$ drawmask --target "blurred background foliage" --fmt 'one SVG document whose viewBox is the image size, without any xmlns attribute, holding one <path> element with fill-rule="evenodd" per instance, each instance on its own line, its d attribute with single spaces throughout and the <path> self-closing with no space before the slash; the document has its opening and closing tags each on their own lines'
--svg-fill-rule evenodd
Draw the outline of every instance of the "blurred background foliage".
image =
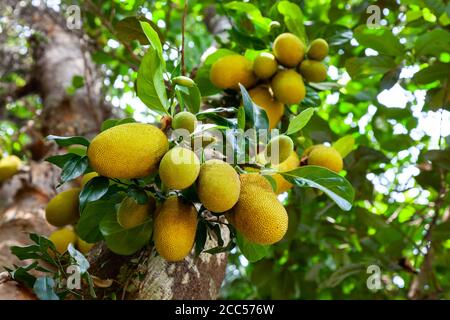
<svg viewBox="0 0 450 320">
<path fill-rule="evenodd" d="M 371 299 L 450 298 L 450 192 L 450 110 L 449 106 L 450 36 L 448 29 L 450 6 L 438 0 L 363 1 L 359 0 L 277 1 L 250 1 L 246 3 L 226 1 L 190 1 L 186 21 L 186 72 L 194 77 L 211 48 L 226 48 L 251 56 L 255 50 L 267 49 L 278 34 L 287 30 L 305 35 L 306 39 L 325 38 L 330 44 L 328 79 L 317 91 L 310 90 L 311 98 L 304 101 L 316 108 L 316 113 L 297 141 L 298 153 L 313 143 L 331 143 L 346 134 L 355 138 L 355 148 L 345 160 L 345 174 L 356 190 L 355 205 L 351 211 L 344 212 L 325 196 L 312 189 L 295 188 L 280 198 L 286 203 L 290 217 L 288 234 L 284 240 L 271 248 L 267 258 L 251 264 L 236 250 L 230 254 L 226 278 L 222 287 L 221 299 L 271 298 L 276 299 Z M 136 18 L 122 19 L 135 16 L 152 22 L 164 43 L 163 48 L 169 71 L 177 72 L 180 56 L 184 0 L 154 1 L 132 0 L 97 1 L 47 0 L 46 5 L 64 15 L 69 5 L 80 4 L 83 26 L 80 32 L 85 34 L 94 60 L 104 76 L 104 94 L 119 116 L 133 116 L 137 121 L 157 122 L 160 118 L 137 99 L 134 89 L 138 66 L 146 48 L 133 38 Z M 0 36 L 2 61 L 0 65 L 0 95 L 11 85 L 24 85 L 31 59 L 27 40 L 34 32 L 14 16 L 14 11 L 7 6 L 0 10 Z M 34 95 L 6 102 L 0 118 L 0 147 L 4 154 L 15 154 L 27 160 L 27 135 L 24 129 L 42 109 L 40 98 Z M 367 286 L 369 265 L 379 266 L 381 273 L 381 290 L 370 290 Z M 372 5 L 378 6 L 380 18 L 378 27 L 370 28 L 366 25 L 376 11 L 367 10 Z M 82 78 L 75 78 L 68 93 L 84 85 Z M 289 112 L 296 113 L 304 109 L 304 105 L 293 106 Z M 212 98 L 206 98 L 204 104 L 218 103 Z M 283 15 L 279 6 L 286 6 Z"/>
</svg>

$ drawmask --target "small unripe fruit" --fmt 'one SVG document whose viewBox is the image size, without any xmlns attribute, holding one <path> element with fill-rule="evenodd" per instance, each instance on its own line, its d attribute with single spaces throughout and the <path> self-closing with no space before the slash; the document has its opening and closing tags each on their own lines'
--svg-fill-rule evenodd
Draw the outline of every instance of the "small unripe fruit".
<svg viewBox="0 0 450 320">
<path fill-rule="evenodd" d="M 239 176 L 231 165 L 223 161 L 214 159 L 206 161 L 201 167 L 198 182 L 198 195 L 200 200 L 204 207 L 213 212 L 224 212 L 232 208 L 238 200 L 240 191 L 240 183 Z"/>
<path fill-rule="evenodd" d="M 308 162 L 308 165 L 312 165 L 321 166 L 329 169 L 336 172 L 340 172 L 343 168 L 343 160 L 339 152 L 332 147 L 321 146 L 323 147 L 317 147 L 312 149 L 309 154 L 307 162 Z"/>
<path fill-rule="evenodd" d="M 188 149 L 180 147 L 174 147 L 166 153 L 160 163 L 159 172 L 160 178 L 164 185 L 171 189 L 175 189 L 179 190 L 184 189 L 192 185 L 198 177 L 200 169 L 200 160 L 194 152 Z"/>
<path fill-rule="evenodd" d="M 295 70 L 289 69 L 291 70 L 285 70 L 278 72 L 272 80 L 272 89 L 274 93 L 275 98 L 279 101 L 283 103 L 289 104 L 293 104 L 300 103 L 304 98 L 306 93 L 304 83 L 302 77 Z"/>
<path fill-rule="evenodd" d="M 172 79 L 172 83 L 175 84 L 180 85 L 186 87 L 193 87 L 195 86 L 195 82 L 190 78 L 185 76 L 179 76 Z"/>
<path fill-rule="evenodd" d="M 312 41 L 309 47 L 307 54 L 309 58 L 314 60 L 321 61 L 328 55 L 329 48 L 328 43 L 323 39 L 319 38 Z"/>
<path fill-rule="evenodd" d="M 278 164 L 284 162 L 291 154 L 293 150 L 294 146 L 293 142 L 291 138 L 285 135 L 280 135 L 271 139 L 267 145 L 265 152 L 265 156 L 268 161 L 273 164 Z"/>
<path fill-rule="evenodd" d="M 267 79 L 273 76 L 276 72 L 278 68 L 278 64 L 273 54 L 266 52 L 262 52 L 255 58 L 253 66 L 254 72 L 257 77 L 261 79 Z"/>
<path fill-rule="evenodd" d="M 189 254 L 193 246 L 195 238 L 197 225 L 197 212 L 195 208 L 192 204 L 183 202 L 182 200 L 176 197 L 169 197 L 157 211 L 154 223 L 154 241 L 156 250 L 166 261 L 181 261 Z"/>
<path fill-rule="evenodd" d="M 7 180 L 14 176 L 19 170 L 21 166 L 22 162 L 21 161 L 18 157 L 14 155 L 10 155 L 0 160 L 0 182 L 2 182 Z"/>
<path fill-rule="evenodd" d="M 295 67 L 303 60 L 305 51 L 305 46 L 301 40 L 298 37 L 291 33 L 283 33 L 278 36 L 275 40 L 273 44 L 273 51 L 276 58 L 282 65 L 289 67 Z"/>
<path fill-rule="evenodd" d="M 217 87 L 223 89 L 232 89 L 239 90 L 239 83 L 240 83 L 247 88 L 253 85 L 256 80 L 253 73 L 252 62 L 245 58 L 244 56 L 234 54 L 225 56 L 217 60 L 212 66 L 210 72 L 210 81 Z"/>
<path fill-rule="evenodd" d="M 325 80 L 327 76 L 327 70 L 326 66 L 322 63 L 318 61 L 310 60 L 304 60 L 301 64 L 299 68 L 299 70 L 302 75 L 306 81 L 311 82 L 321 82 Z"/>
<path fill-rule="evenodd" d="M 138 204 L 135 199 L 131 197 L 127 197 L 123 199 L 118 209 L 117 216 L 117 222 L 125 229 L 130 229 L 138 226 L 146 222 L 150 218 L 150 213 L 154 211 L 155 207 L 155 201 L 153 197 L 149 196 L 149 201 L 145 204 Z"/>
<path fill-rule="evenodd" d="M 186 111 L 184 111 L 175 115 L 172 121 L 172 128 L 175 129 L 183 129 L 187 130 L 191 133 L 195 131 L 196 125 L 197 120 L 195 115 L 190 112 Z"/>
<path fill-rule="evenodd" d="M 278 124 L 281 118 L 284 113 L 284 104 L 274 99 L 268 88 L 263 86 L 259 86 L 249 91 L 249 94 L 255 104 L 264 109 L 268 117 L 269 123 L 269 129 L 275 128 Z"/>
<path fill-rule="evenodd" d="M 61 254 L 63 254 L 67 251 L 69 244 L 73 244 L 74 245 L 76 243 L 77 237 L 75 233 L 72 228 L 65 228 L 54 231 L 51 235 L 50 235 L 48 239 L 53 242 L 55 246 L 57 251 Z"/>
<path fill-rule="evenodd" d="M 85 255 L 89 254 L 88 253 L 92 248 L 95 244 L 93 243 L 89 243 L 85 241 L 79 237 L 77 237 L 76 246 L 77 250 L 84 254 Z"/>
<path fill-rule="evenodd" d="M 67 190 L 60 193 L 50 200 L 45 210 L 46 216 L 47 221 L 52 225 L 57 227 L 61 227 L 66 225 L 75 223 L 79 218 L 79 196 L 81 189 L 79 188 L 74 188 Z"/>
<path fill-rule="evenodd" d="M 95 177 L 99 176 L 100 175 L 96 172 L 91 172 L 86 174 L 82 177 L 81 186 L 82 187 L 84 187 L 87 183 L 88 182 Z"/>
</svg>

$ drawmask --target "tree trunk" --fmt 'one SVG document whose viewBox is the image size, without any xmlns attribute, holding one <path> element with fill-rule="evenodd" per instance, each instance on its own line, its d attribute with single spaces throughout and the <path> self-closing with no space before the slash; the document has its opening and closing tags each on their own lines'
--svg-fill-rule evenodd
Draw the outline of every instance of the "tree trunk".
<svg viewBox="0 0 450 320">
<path fill-rule="evenodd" d="M 60 173 L 58 168 L 42 161 L 43 157 L 60 152 L 54 144 L 45 142 L 44 137 L 49 134 L 60 135 L 83 135 L 92 136 L 98 131 L 103 120 L 110 116 L 112 110 L 104 102 L 101 92 L 101 79 L 98 75 L 84 41 L 75 33 L 64 29 L 53 15 L 43 11 L 37 11 L 31 16 L 33 27 L 44 33 L 46 40 L 33 38 L 33 57 L 35 65 L 31 74 L 28 93 L 34 91 L 41 96 L 44 107 L 42 112 L 27 130 L 33 141 L 29 148 L 34 159 L 17 175 L 9 181 L 0 186 L 0 266 L 24 263 L 16 260 L 9 252 L 9 246 L 29 244 L 27 233 L 32 232 L 47 235 L 54 229 L 45 221 L 44 212 L 46 203 L 57 193 L 56 187 Z M 139 253 L 140 261 L 137 265 L 132 258 L 113 255 L 103 244 L 99 244 L 90 252 L 91 273 L 103 279 L 120 277 L 125 269 L 130 276 L 124 286 L 122 298 L 135 299 L 215 299 L 225 274 L 227 254 L 212 255 L 202 254 L 197 259 L 192 255 L 177 263 L 168 263 L 148 248 Z M 33 297 L 27 290 L 7 278 L 4 272 L 0 284 L 0 299 L 26 299 Z M 84 76 L 85 87 L 79 89 L 72 95 L 67 94 L 66 88 L 71 85 L 73 76 Z M 216 240 L 208 239 L 207 247 L 216 246 Z M 11 97 L 19 97 L 11 92 Z M 132 284 L 136 290 L 130 290 Z"/>
</svg>

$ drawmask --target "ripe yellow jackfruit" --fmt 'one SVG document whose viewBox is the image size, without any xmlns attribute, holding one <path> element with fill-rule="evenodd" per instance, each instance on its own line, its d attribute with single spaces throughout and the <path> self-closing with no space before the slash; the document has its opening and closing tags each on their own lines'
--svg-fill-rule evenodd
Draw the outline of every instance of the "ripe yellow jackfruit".
<svg viewBox="0 0 450 320">
<path fill-rule="evenodd" d="M 79 251 L 85 255 L 89 254 L 88 253 L 92 248 L 95 244 L 93 243 L 89 243 L 85 241 L 79 237 L 77 237 L 76 243 L 76 247 L 78 251 Z"/>
<path fill-rule="evenodd" d="M 301 75 L 294 70 L 290 69 L 278 72 L 273 79 L 271 83 L 275 98 L 279 101 L 288 104 L 293 104 L 301 102 L 304 98 L 306 93 L 304 83 Z"/>
<path fill-rule="evenodd" d="M 217 87 L 223 89 L 232 89 L 239 90 L 239 83 L 240 83 L 247 88 L 254 84 L 256 80 L 253 73 L 252 62 L 245 58 L 244 56 L 234 54 L 225 56 L 217 60 L 212 66 L 210 72 L 210 81 Z"/>
<path fill-rule="evenodd" d="M 307 54 L 309 58 L 315 60 L 320 61 L 324 59 L 328 54 L 329 48 L 328 44 L 325 39 L 318 38 L 311 42 Z"/>
<path fill-rule="evenodd" d="M 240 191 L 240 183 L 239 176 L 231 165 L 221 160 L 212 159 L 214 160 L 209 160 L 202 164 L 198 180 L 198 195 L 201 202 L 207 209 L 213 212 L 224 212 L 232 208 L 238 200 Z"/>
<path fill-rule="evenodd" d="M 142 205 L 137 203 L 135 199 L 131 197 L 127 197 L 123 199 L 118 209 L 117 214 L 117 222 L 125 229 L 130 229 L 138 226 L 149 220 L 150 214 L 154 211 L 156 203 L 153 197 L 149 196 L 149 201 L 145 204 Z"/>
<path fill-rule="evenodd" d="M 249 91 L 249 94 L 255 104 L 264 109 L 268 117 L 269 123 L 269 129 L 275 128 L 278 124 L 284 112 L 284 104 L 274 99 L 271 94 L 268 88 L 263 86 L 259 86 Z"/>
<path fill-rule="evenodd" d="M 338 151 L 332 147 L 320 146 L 321 147 L 316 147 L 312 149 L 309 153 L 307 162 L 309 166 L 310 165 L 322 166 L 336 172 L 340 172 L 343 168 L 343 161 L 342 157 Z"/>
<path fill-rule="evenodd" d="M 278 165 L 273 166 L 273 168 L 278 170 L 280 172 L 286 172 L 292 170 L 296 168 L 300 165 L 300 160 L 296 152 L 292 151 L 291 155 L 283 162 Z M 279 194 L 287 191 L 292 188 L 293 185 L 285 179 L 282 175 L 277 173 L 271 176 L 275 181 L 277 185 L 276 193 Z"/>
<path fill-rule="evenodd" d="M 67 251 L 69 244 L 71 244 L 75 245 L 76 241 L 77 241 L 77 237 L 75 233 L 72 228 L 64 228 L 55 231 L 49 236 L 49 240 L 53 242 L 55 246 L 57 251 L 61 254 L 63 254 Z"/>
<path fill-rule="evenodd" d="M 188 149 L 180 147 L 174 147 L 165 154 L 161 161 L 159 168 L 159 173 L 161 180 L 168 188 L 181 190 L 191 186 L 196 180 L 199 174 L 200 168 L 200 160 L 194 152 Z"/>
<path fill-rule="evenodd" d="M 265 151 L 265 156 L 268 161 L 273 164 L 278 164 L 285 161 L 291 154 L 293 150 L 294 146 L 293 142 L 291 138 L 285 135 L 279 135 L 272 138 L 267 145 Z"/>
<path fill-rule="evenodd" d="M 88 181 L 89 181 L 95 177 L 99 176 L 100 175 L 96 172 L 91 172 L 86 174 L 82 177 L 81 186 L 82 187 L 84 187 Z"/>
<path fill-rule="evenodd" d="M 267 79 L 273 76 L 276 72 L 278 68 L 278 64 L 274 55 L 270 53 L 266 52 L 261 52 L 255 59 L 253 65 L 254 72 L 257 77 L 261 79 Z"/>
<path fill-rule="evenodd" d="M 172 128 L 175 129 L 185 129 L 189 131 L 191 133 L 195 131 L 196 125 L 197 120 L 195 115 L 190 112 L 184 111 L 183 112 L 177 113 L 174 117 L 172 121 Z"/>
<path fill-rule="evenodd" d="M 0 159 L 0 182 L 6 181 L 7 180 L 14 176 L 19 170 L 21 166 L 21 159 L 14 155 L 11 155 L 4 158 Z"/>
<path fill-rule="evenodd" d="M 327 70 L 326 66 L 322 63 L 318 61 L 310 60 L 304 60 L 301 64 L 299 68 L 300 73 L 304 77 L 306 81 L 313 82 L 321 82 L 325 80 L 327 76 Z"/>
<path fill-rule="evenodd" d="M 295 35 L 291 33 L 283 33 L 278 36 L 275 40 L 273 44 L 273 51 L 276 58 L 279 62 L 285 66 L 290 67 L 295 67 L 303 60 L 305 52 L 305 46 L 303 42 Z"/>
<path fill-rule="evenodd" d="M 193 204 L 185 203 L 180 199 L 176 197 L 170 197 L 158 208 L 154 222 L 154 241 L 156 250 L 162 257 L 168 261 L 179 261 L 184 259 L 190 252 L 194 243 L 197 225 L 197 212 Z"/>
<path fill-rule="evenodd" d="M 156 171 L 158 164 L 162 157 L 167 151 L 169 146 L 167 138 L 163 132 L 153 125 L 136 123 L 128 123 L 113 127 L 102 132 L 93 139 L 88 149 L 87 153 L 91 167 L 101 175 L 106 177 L 127 179 L 138 178 L 147 176 Z"/>
<path fill-rule="evenodd" d="M 79 188 L 74 188 L 61 192 L 51 199 L 46 208 L 46 218 L 48 222 L 54 226 L 61 227 L 66 225 L 75 223 L 79 218 L 79 196 L 81 189 Z"/>
<path fill-rule="evenodd" d="M 278 200 L 268 180 L 258 173 L 250 173 L 248 174 L 241 174 L 240 178 L 241 182 L 241 191 L 238 202 L 233 209 L 231 216 L 231 222 L 237 230 L 243 234 L 245 238 L 251 242 L 262 244 L 272 244 L 281 240 L 287 231 L 288 223 L 288 216 L 284 207 Z"/>
</svg>

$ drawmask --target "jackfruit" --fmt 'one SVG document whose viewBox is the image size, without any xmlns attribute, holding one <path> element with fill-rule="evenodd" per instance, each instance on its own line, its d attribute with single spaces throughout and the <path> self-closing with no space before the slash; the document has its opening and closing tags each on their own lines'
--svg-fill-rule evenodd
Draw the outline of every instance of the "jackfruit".
<svg viewBox="0 0 450 320">
<path fill-rule="evenodd" d="M 155 199 L 149 195 L 147 204 L 138 204 L 133 197 L 127 197 L 123 199 L 119 206 L 117 213 L 117 222 L 125 229 L 130 229 L 138 226 L 144 223 L 149 219 L 150 215 L 155 209 Z"/>
<path fill-rule="evenodd" d="M 186 87 L 193 87 L 195 86 L 195 82 L 190 78 L 185 76 L 179 76 L 174 78 L 173 77 L 172 82 L 173 84 L 177 84 Z"/>
<path fill-rule="evenodd" d="M 277 100 L 283 103 L 290 104 L 300 103 L 304 98 L 306 93 L 304 83 L 301 75 L 294 70 L 290 69 L 278 72 L 272 80 L 271 84 L 274 95 Z"/>
<path fill-rule="evenodd" d="M 172 128 L 175 129 L 183 129 L 187 130 L 191 133 L 195 131 L 196 125 L 197 120 L 195 115 L 189 112 L 185 111 L 182 112 L 178 113 L 177 113 L 174 117 L 172 121 Z"/>
<path fill-rule="evenodd" d="M 329 48 L 328 43 L 323 39 L 320 38 L 313 40 L 310 45 L 308 50 L 307 55 L 309 58 L 314 60 L 321 61 L 328 55 Z"/>
<path fill-rule="evenodd" d="M 259 86 L 250 90 L 249 94 L 255 104 L 264 109 L 268 117 L 269 123 L 269 129 L 275 128 L 278 124 L 284 112 L 284 104 L 274 99 L 271 94 L 268 88 L 263 86 Z"/>
<path fill-rule="evenodd" d="M 76 241 L 77 241 L 77 237 L 75 233 L 72 228 L 64 228 L 55 231 L 50 235 L 48 239 L 53 242 L 55 246 L 57 251 L 61 254 L 63 254 L 67 251 L 69 244 L 71 244 L 75 245 Z"/>
<path fill-rule="evenodd" d="M 338 151 L 332 147 L 320 146 L 322 147 L 316 147 L 311 150 L 308 157 L 307 163 L 310 165 L 322 166 L 336 172 L 340 172 L 343 168 L 343 161 L 342 157 Z"/>
<path fill-rule="evenodd" d="M 93 243 L 89 243 L 85 241 L 79 237 L 77 237 L 76 243 L 76 247 L 78 251 L 79 251 L 85 255 L 89 254 L 88 253 L 92 248 L 95 244 Z"/>
<path fill-rule="evenodd" d="M 231 223 L 248 241 L 260 244 L 272 244 L 281 240 L 287 231 L 288 223 L 288 216 L 284 207 L 278 200 L 268 180 L 258 173 L 240 174 L 241 190 L 239 200 L 233 209 L 231 215 Z"/>
<path fill-rule="evenodd" d="M 278 165 L 275 165 L 271 167 L 273 168 L 280 172 L 286 172 L 292 170 L 296 168 L 300 165 L 300 160 L 296 152 L 292 151 L 291 155 L 283 162 Z M 276 190 L 276 194 L 280 194 L 287 191 L 291 189 L 293 185 L 285 179 L 284 178 L 281 174 L 278 173 L 271 176 L 275 181 L 277 186 Z"/>
<path fill-rule="evenodd" d="M 232 89 L 239 90 L 239 83 L 240 83 L 247 88 L 253 85 L 256 81 L 252 67 L 252 62 L 245 58 L 244 56 L 234 54 L 225 56 L 217 60 L 212 66 L 210 72 L 210 81 L 217 87 L 223 89 Z"/>
<path fill-rule="evenodd" d="M 53 226 L 60 227 L 71 224 L 76 223 L 79 218 L 79 196 L 81 189 L 79 188 L 73 188 L 62 192 L 53 197 L 47 205 L 45 212 L 47 221 Z"/>
<path fill-rule="evenodd" d="M 14 176 L 20 169 L 22 161 L 18 157 L 14 155 L 11 155 L 4 158 L 0 159 L 0 182 L 6 181 L 7 180 Z"/>
<path fill-rule="evenodd" d="M 91 172 L 86 174 L 82 177 L 81 186 L 82 187 L 84 187 L 87 183 L 88 182 L 95 177 L 99 176 L 100 175 L 96 172 Z"/>
<path fill-rule="evenodd" d="M 273 76 L 276 72 L 278 68 L 278 64 L 274 55 L 270 53 L 266 52 L 261 52 L 255 59 L 253 65 L 254 72 L 257 77 L 261 79 L 267 79 Z"/>
<path fill-rule="evenodd" d="M 224 212 L 232 208 L 238 200 L 240 191 L 240 183 L 239 176 L 231 165 L 221 160 L 213 159 L 214 160 L 209 160 L 202 164 L 198 180 L 198 195 L 200 200 L 204 207 L 213 212 Z"/>
<path fill-rule="evenodd" d="M 163 156 L 168 150 L 169 146 L 167 138 L 162 131 L 153 125 L 137 123 L 128 123 L 113 127 L 102 132 L 93 139 L 88 149 L 87 153 L 91 167 L 102 176 L 113 178 L 119 178 L 128 179 L 144 177 L 154 173 L 157 169 L 159 162 Z"/>
<path fill-rule="evenodd" d="M 273 51 L 276 58 L 282 65 L 289 67 L 295 67 L 303 60 L 305 52 L 305 46 L 303 42 L 295 35 L 291 33 L 283 33 L 278 36 L 275 40 L 273 44 Z"/>
<path fill-rule="evenodd" d="M 279 135 L 272 138 L 267 145 L 265 151 L 265 156 L 268 161 L 273 164 L 278 164 L 285 161 L 291 154 L 293 150 L 294 146 L 293 142 L 291 138 L 285 135 Z"/>
<path fill-rule="evenodd" d="M 196 180 L 199 174 L 200 168 L 200 160 L 194 152 L 188 149 L 181 147 L 174 147 L 165 154 L 161 161 L 159 168 L 159 173 L 161 180 L 168 188 L 181 190 L 191 186 Z"/>
<path fill-rule="evenodd" d="M 327 76 L 327 70 L 326 66 L 322 63 L 318 61 L 310 60 L 304 60 L 301 64 L 299 68 L 300 73 L 304 77 L 306 81 L 313 82 L 321 82 L 325 80 Z"/>
<path fill-rule="evenodd" d="M 162 257 L 168 261 L 179 261 L 184 259 L 190 252 L 193 246 L 195 238 L 197 225 L 197 212 L 195 208 L 192 204 L 186 203 L 176 197 L 169 197 L 157 211 L 154 222 L 154 241 L 156 250 Z"/>
</svg>

